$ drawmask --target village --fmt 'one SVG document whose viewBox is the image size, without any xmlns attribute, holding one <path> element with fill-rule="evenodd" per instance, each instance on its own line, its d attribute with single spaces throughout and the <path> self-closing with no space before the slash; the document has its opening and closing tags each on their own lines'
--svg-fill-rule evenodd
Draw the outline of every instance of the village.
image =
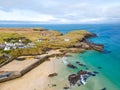
<svg viewBox="0 0 120 90">
<path fill-rule="evenodd" d="M 9 38 L 4 40 L 4 44 L 0 44 L 0 49 L 3 49 L 5 51 L 13 49 L 17 49 L 26 48 L 34 48 L 35 47 L 35 43 L 34 43 L 28 39 L 27 39 L 24 37 L 21 37 L 17 38 Z M 40 39 L 40 38 L 37 40 L 36 41 L 40 43 L 41 42 L 45 41 L 47 39 Z M 64 40 L 65 42 L 69 42 L 71 40 L 69 38 L 65 38 Z M 52 41 L 56 40 L 56 38 L 51 38 L 50 41 Z"/>
<path fill-rule="evenodd" d="M 25 29 L 26 31 L 23 32 L 22 30 L 24 29 L 22 29 L 20 30 L 13 29 L 12 31 L 11 28 L 9 33 L 6 33 L 4 29 L 1 29 L 2 34 L 1 32 L 0 35 L 1 33 L 1 39 L 2 37 L 0 44 L 0 64 L 3 65 L 6 61 L 8 62 L 10 58 L 14 58 L 22 55 L 37 55 L 42 53 L 44 53 L 42 52 L 46 50 L 45 48 L 57 48 L 62 46 L 62 42 L 64 47 L 64 43 L 70 43 L 71 39 L 66 37 L 64 38 L 59 38 L 63 36 L 62 35 L 60 32 L 52 30 L 40 29 Z M 27 32 L 30 30 L 33 31 L 33 36 L 31 36 L 31 33 Z M 16 31 L 22 31 L 22 36 L 18 34 L 21 34 L 21 32 L 15 33 L 14 32 Z M 51 45 L 53 44 L 56 44 L 56 46 Z M 31 39 L 31 38 L 35 38 L 36 39 Z M 30 37 L 28 37 L 29 35 L 30 33 Z M 59 44 L 60 42 L 61 44 L 61 45 Z"/>
<path fill-rule="evenodd" d="M 71 50 L 75 52 L 75 51 L 79 52 L 83 51 L 87 49 L 94 49 L 100 51 L 101 51 L 103 46 L 101 45 L 94 44 L 87 42 L 89 41 L 84 40 L 84 38 L 88 38 L 96 35 L 86 31 L 87 30 L 76 30 L 69 32 L 65 34 L 63 34 L 60 32 L 56 30 L 49 30 L 42 28 L 13 28 L 7 29 L 3 28 L 3 30 L 1 27 L 0 32 L 0 64 L 6 63 L 7 62 L 12 59 L 16 58 L 20 56 L 25 56 L 30 55 L 34 56 L 35 55 L 39 55 L 45 53 L 49 50 L 51 50 L 60 49 L 64 51 L 67 50 L 67 51 Z M 9 58 L 10 56 L 11 58 L 11 59 Z"/>
<path fill-rule="evenodd" d="M 13 49 L 17 49 L 18 47 L 18 49 L 23 48 L 31 48 L 35 47 L 35 44 L 30 41 L 31 40 L 24 38 L 26 37 L 21 37 L 19 38 L 9 38 L 4 40 L 4 44 L 0 44 L 0 48 L 3 49 L 4 49 L 4 51 Z"/>
</svg>

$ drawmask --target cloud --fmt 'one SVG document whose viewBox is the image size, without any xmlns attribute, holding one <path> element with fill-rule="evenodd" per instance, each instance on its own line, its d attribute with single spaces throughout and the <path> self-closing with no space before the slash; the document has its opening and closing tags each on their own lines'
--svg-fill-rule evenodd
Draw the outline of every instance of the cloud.
<svg viewBox="0 0 120 90">
<path fill-rule="evenodd" d="M 120 22 L 120 3 L 119 5 L 120 1 L 118 0 L 109 0 L 109 2 L 104 0 L 96 0 L 92 1 L 88 0 L 51 0 L 29 0 L 31 1 L 25 0 L 0 0 L 0 20 L 10 20 L 27 21 L 38 21 L 41 23 L 103 23 Z"/>
<path fill-rule="evenodd" d="M 16 20 L 23 21 L 36 21 L 45 22 L 56 19 L 52 16 L 47 14 L 38 13 L 34 11 L 27 10 L 23 10 L 15 9 L 17 10 L 13 10 L 9 12 L 4 11 L 0 10 L 0 15 L 3 17 L 0 17 L 0 20 L 8 20 L 6 21 L 11 20 L 13 20 L 16 21 L 14 20 L 18 21 Z"/>
<path fill-rule="evenodd" d="M 82 19 L 81 22 L 85 23 L 86 22 L 92 22 L 90 23 L 96 22 L 100 22 L 105 20 L 105 18 L 84 18 L 86 19 Z"/>
</svg>

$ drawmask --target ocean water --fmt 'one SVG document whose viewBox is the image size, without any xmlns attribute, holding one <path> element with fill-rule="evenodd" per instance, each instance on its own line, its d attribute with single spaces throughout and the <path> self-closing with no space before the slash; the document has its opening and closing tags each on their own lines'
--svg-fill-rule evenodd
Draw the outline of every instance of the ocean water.
<svg viewBox="0 0 120 90">
<path fill-rule="evenodd" d="M 74 65 L 76 61 L 79 61 L 83 63 L 84 64 L 86 64 L 90 71 L 97 71 L 100 73 L 95 77 L 91 77 L 87 80 L 87 84 L 79 87 L 72 87 L 71 90 L 100 90 L 105 87 L 108 89 L 106 90 L 120 90 L 120 24 L 66 24 L 68 25 L 62 24 L 57 24 L 59 25 L 51 24 L 47 25 L 43 24 L 39 25 L 41 24 L 0 24 L 0 27 L 21 27 L 30 27 L 32 28 L 41 27 L 54 30 L 58 30 L 62 32 L 62 33 L 66 33 L 72 30 L 82 29 L 87 30 L 91 32 L 95 33 L 99 36 L 94 38 L 88 39 L 92 42 L 97 43 L 104 44 L 105 48 L 104 47 L 104 52 L 102 53 L 96 51 L 90 50 L 83 53 L 77 54 L 72 55 L 72 57 L 68 57 L 67 60 L 67 61 L 73 63 Z M 62 77 L 66 77 L 67 78 L 67 76 L 72 73 L 76 73 L 77 71 L 81 69 L 86 69 L 82 67 L 77 66 L 80 67 L 76 70 L 67 68 L 68 67 L 63 66 L 61 70 L 61 73 L 59 77 L 55 79 L 57 84 L 64 84 L 59 81 L 59 80 L 63 81 Z M 51 90 L 59 90 L 59 88 L 57 89 L 56 89 L 57 87 L 54 89 Z M 65 80 L 64 83 L 68 83 L 66 81 L 68 80 L 66 79 Z M 98 67 L 103 67 L 100 69 L 98 69 Z M 63 90 L 61 88 L 60 90 Z M 64 72 L 63 70 L 64 68 Z M 61 86 L 62 88 L 62 85 Z"/>
</svg>

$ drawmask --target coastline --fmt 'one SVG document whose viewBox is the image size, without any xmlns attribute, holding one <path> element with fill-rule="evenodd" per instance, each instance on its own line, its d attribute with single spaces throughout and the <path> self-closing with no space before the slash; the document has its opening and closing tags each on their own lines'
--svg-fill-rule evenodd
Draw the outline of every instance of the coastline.
<svg viewBox="0 0 120 90">
<path fill-rule="evenodd" d="M 71 73 L 67 72 L 69 74 L 65 75 L 66 73 L 61 74 L 61 70 L 65 69 L 66 67 L 63 62 L 62 59 L 64 56 L 63 57 L 61 56 L 59 57 L 50 57 L 49 60 L 45 61 L 45 62 L 40 64 L 40 65 L 26 73 L 26 74 L 18 78 L 4 82 L 0 83 L 0 89 L 3 90 L 14 90 L 12 89 L 17 90 L 53 90 L 53 89 L 55 90 L 61 88 L 61 89 L 66 85 L 70 86 L 69 85 L 69 81 L 68 83 L 67 76 Z M 58 76 L 54 77 L 48 77 L 49 73 L 50 74 L 53 73 L 58 73 Z M 61 82 L 63 82 L 61 81 L 65 82 L 60 84 L 59 82 L 59 85 L 57 84 L 57 79 L 60 83 Z M 61 77 L 60 80 L 59 80 L 57 78 Z M 69 55 L 73 55 L 71 54 L 66 54 Z M 55 83 L 57 86 L 54 86 Z M 68 57 L 67 55 L 66 58 Z M 66 76 L 63 76 L 64 75 Z"/>
<path fill-rule="evenodd" d="M 67 83 L 69 83 L 67 79 L 68 75 L 76 71 L 71 71 L 71 69 L 66 67 L 67 66 L 63 64 L 62 59 L 61 57 L 57 58 L 59 57 L 51 57 L 50 60 L 43 63 L 38 66 L 27 73 L 23 76 L 19 78 L 16 78 L 16 79 L 1 83 L 0 84 L 0 89 L 3 90 L 63 90 L 61 89 L 65 86 L 69 86 L 69 84 Z M 100 74 L 99 76 L 90 78 L 89 80 L 88 78 L 86 85 L 85 85 L 78 87 L 74 86 L 76 87 L 71 87 L 70 90 L 76 90 L 74 89 L 79 90 L 79 89 L 86 90 L 91 90 L 91 89 L 93 90 L 100 89 L 104 86 L 105 86 L 107 82 L 110 84 L 108 85 L 112 85 L 112 83 L 109 83 L 109 80 L 106 79 L 104 80 L 104 76 L 103 76 Z M 76 57 L 76 53 L 75 56 L 71 54 L 72 55 L 72 59 L 70 55 L 70 57 L 65 57 L 69 59 L 67 60 L 71 62 L 71 58 L 73 63 L 74 60 L 74 62 L 78 60 L 79 59 L 73 57 Z M 58 73 L 58 76 L 54 77 L 48 77 L 49 73 L 50 74 L 55 72 Z M 105 81 L 104 85 L 102 82 L 101 82 L 101 78 Z M 110 89 L 111 90 L 111 88 L 117 88 L 114 86 L 110 88 Z M 89 65 L 85 61 L 84 64 Z M 81 60 L 79 61 L 83 63 L 83 61 Z M 91 69 L 89 70 L 95 70 L 93 69 L 89 68 Z M 56 86 L 53 85 L 56 84 Z M 99 86 L 98 84 L 99 82 Z M 109 87 L 107 88 L 109 89 Z"/>
<path fill-rule="evenodd" d="M 34 57 L 39 60 L 36 62 L 31 63 L 30 65 L 26 66 L 21 69 L 21 68 L 17 70 L 16 69 L 14 70 L 14 68 L 17 68 L 16 64 L 14 67 L 14 62 L 16 60 L 14 60 L 10 62 L 6 65 L 2 66 L 1 70 L 0 71 L 6 71 L 8 72 L 10 67 L 13 65 L 13 66 L 10 70 L 10 71 L 17 71 L 17 75 L 16 72 L 15 73 L 15 75 L 13 72 L 13 75 L 9 76 L 6 78 L 2 80 L 2 78 L 0 82 L 2 82 L 4 83 L 2 83 L 0 85 L 0 89 L 4 90 L 5 87 L 5 90 L 7 89 L 5 84 L 11 82 L 10 84 L 17 82 L 15 81 L 19 82 L 19 81 L 16 80 L 21 80 L 20 81 L 20 82 L 19 85 L 23 83 L 24 81 L 25 80 L 26 80 L 25 84 L 27 84 L 29 80 L 30 81 L 32 82 L 32 81 L 36 80 L 37 84 L 36 85 L 31 87 L 31 84 L 30 85 L 31 89 L 30 87 L 29 89 L 27 89 L 27 85 L 23 85 L 26 86 L 23 90 L 37 90 L 35 89 L 39 86 L 36 86 L 38 83 L 40 88 L 40 86 L 41 86 L 43 90 L 47 89 L 48 90 L 52 90 L 51 87 L 56 87 L 56 86 L 53 82 L 52 85 L 47 84 L 47 87 L 46 84 L 48 81 L 50 82 L 53 80 L 48 80 L 48 75 L 55 72 L 55 67 L 56 69 L 60 69 L 62 65 L 64 68 L 64 65 L 63 64 L 59 65 L 61 62 L 62 61 L 58 61 L 52 60 L 54 59 L 50 57 L 56 57 L 56 58 L 61 56 L 65 56 L 66 55 L 67 57 L 67 53 L 79 53 L 83 52 L 87 50 L 96 50 L 100 52 L 104 51 L 103 50 L 103 45 L 91 43 L 86 39 L 93 37 L 94 37 L 97 35 L 92 33 L 87 32 L 85 35 L 83 34 L 83 35 L 80 39 L 79 35 L 78 34 L 79 39 L 79 40 L 76 41 L 78 42 L 75 42 L 71 45 L 65 48 L 52 50 L 47 51 L 46 50 L 44 54 L 38 55 Z M 66 82 L 66 84 L 64 83 L 58 85 L 61 86 L 62 89 L 64 86 L 65 85 L 70 86 L 68 85 L 67 76 L 68 76 L 67 74 L 66 78 L 62 79 L 62 80 L 66 79 L 67 80 L 63 82 Z M 17 85 L 14 86 L 14 84 L 12 85 L 10 85 L 9 90 L 12 90 L 13 87 L 15 87 L 15 90 L 19 90 Z M 35 76 L 36 78 L 32 79 L 29 78 L 35 77 L 34 76 L 33 74 L 39 74 L 40 76 L 41 77 L 37 77 Z M 76 32 L 71 32 L 75 35 L 80 33 L 79 31 L 74 31 Z M 40 72 L 35 72 L 34 71 L 36 69 L 40 68 Z M 55 61 L 57 65 L 58 64 L 56 67 L 53 65 L 54 61 Z M 22 63 L 21 64 L 21 66 L 20 65 L 20 64 L 18 65 L 19 67 L 22 67 Z M 87 31 L 81 31 L 83 32 L 81 33 L 86 33 L 86 32 Z M 46 61 L 46 60 L 50 58 L 50 61 Z M 30 74 L 32 71 L 35 73 L 31 74 Z M 70 39 L 66 39 L 67 40 L 66 42 L 70 41 L 68 40 Z M 23 63 L 24 63 L 23 65 L 25 65 L 25 60 Z M 5 70 L 4 67 L 9 69 L 7 69 Z M 51 64 L 48 62 L 52 62 L 52 64 Z M 26 79 L 24 78 L 23 80 L 23 77 L 26 77 Z M 11 80 L 12 79 L 16 79 L 15 80 Z M 8 81 L 6 80 L 10 80 L 12 81 Z M 49 70 L 49 71 L 46 70 L 50 69 Z M 41 78 L 41 80 L 38 79 Z M 4 82 L 4 81 L 6 81 L 8 82 Z M 69 38 L 71 35 L 70 33 L 70 35 Z M 59 70 L 58 73 L 59 75 Z M 41 82 L 38 81 L 43 81 Z M 13 64 L 11 64 L 12 62 Z M 53 66 L 54 68 L 52 68 Z"/>
<path fill-rule="evenodd" d="M 120 25 L 117 24 L 113 25 L 107 25 L 103 24 L 105 25 L 62 25 L 63 28 L 61 28 L 61 25 L 39 25 L 33 26 L 35 25 L 29 25 L 29 27 L 41 27 L 41 26 L 46 28 L 59 30 L 61 32 L 65 34 L 66 33 L 72 30 L 77 29 L 81 29 L 79 28 L 85 29 L 91 32 L 98 34 L 98 36 L 99 37 L 90 39 L 90 41 L 94 42 L 95 43 L 101 43 L 105 45 L 105 52 L 99 53 L 100 52 L 90 51 L 86 51 L 78 56 L 75 56 L 75 59 L 74 58 L 70 59 L 67 60 L 69 61 L 74 60 L 79 60 L 84 64 L 89 65 L 92 69 L 97 68 L 97 66 L 101 66 L 102 68 L 99 75 L 103 75 L 105 77 L 102 77 L 96 76 L 100 78 L 97 80 L 101 82 L 97 82 L 95 83 L 101 85 L 101 87 L 99 88 L 95 87 L 96 88 L 95 90 L 102 89 L 104 87 L 105 87 L 110 90 L 119 90 L 120 86 L 120 82 L 119 77 L 120 76 L 119 69 L 119 57 L 118 53 L 120 53 L 120 50 L 117 48 L 120 48 L 119 45 L 119 36 L 120 32 L 119 31 Z M 93 85 L 94 80 L 98 79 L 91 78 L 86 84 L 85 86 L 81 86 L 76 89 L 72 89 L 75 90 L 90 90 L 94 90 L 93 88 L 94 87 Z M 69 72 L 73 71 L 68 69 L 68 68 L 62 68 L 64 71 L 62 71 L 63 73 L 65 70 L 69 70 L 67 71 Z M 19 25 L 15 27 L 26 27 L 26 25 Z M 106 79 L 111 82 L 111 84 L 108 84 L 106 80 Z M 16 25 L 11 25 L 8 27 L 13 27 Z M 94 79 L 93 82 L 88 82 L 92 80 L 93 79 Z M 118 87 L 112 87 L 116 85 Z M 76 71 L 76 70 L 72 72 L 75 73 Z M 6 27 L 7 25 L 3 26 Z M 81 61 L 82 59 L 83 61 L 83 62 Z M 56 76 L 59 78 L 58 76 L 60 75 Z M 59 84 L 56 85 L 59 86 Z M 19 86 L 18 86 L 19 88 L 21 87 Z M 88 88 L 83 88 L 86 87 Z M 104 86 L 103 84 L 104 82 Z M 89 84 L 91 85 L 88 85 Z"/>
</svg>

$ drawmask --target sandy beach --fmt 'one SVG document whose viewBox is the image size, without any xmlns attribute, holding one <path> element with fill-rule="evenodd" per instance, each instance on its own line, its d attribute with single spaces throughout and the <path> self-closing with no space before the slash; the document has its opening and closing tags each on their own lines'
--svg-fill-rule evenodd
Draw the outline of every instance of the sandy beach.
<svg viewBox="0 0 120 90">
<path fill-rule="evenodd" d="M 37 67 L 32 70 L 23 76 L 19 78 L 9 81 L 1 83 L 0 84 L 0 90 L 46 90 L 46 89 L 48 85 L 48 77 L 49 79 L 48 75 L 52 73 L 57 72 L 57 69 L 53 69 L 58 66 L 53 64 L 56 63 L 54 64 L 59 64 L 62 62 L 58 59 L 54 58 L 50 58 L 50 61 L 47 61 L 41 64 Z"/>
</svg>

